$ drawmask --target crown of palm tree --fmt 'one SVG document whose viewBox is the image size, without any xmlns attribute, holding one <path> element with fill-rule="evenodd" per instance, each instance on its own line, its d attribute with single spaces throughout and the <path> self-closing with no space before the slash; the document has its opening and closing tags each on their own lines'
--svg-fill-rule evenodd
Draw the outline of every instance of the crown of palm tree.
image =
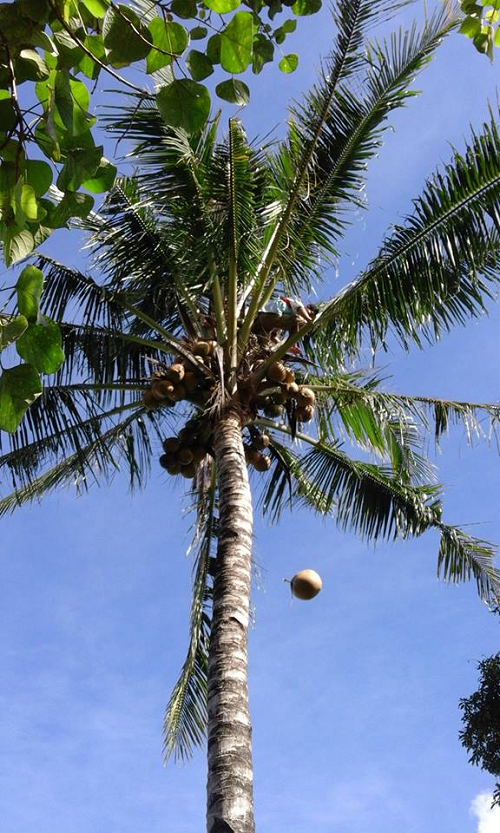
<svg viewBox="0 0 500 833">
<path fill-rule="evenodd" d="M 165 443 L 164 466 L 192 477 L 195 564 L 189 651 L 165 717 L 165 749 L 185 758 L 204 735 L 212 569 L 219 528 L 217 474 L 212 445 L 213 427 L 228 405 L 239 408 L 248 457 L 262 472 L 255 476 L 263 512 L 275 520 L 290 505 L 304 505 L 371 540 L 405 538 L 435 527 L 440 533 L 438 572 L 447 580 L 475 579 L 483 599 L 498 599 L 500 582 L 493 564 L 494 547 L 442 521 L 441 490 L 422 451 L 422 436 L 433 429 L 437 440 L 451 422 L 462 422 L 469 436 L 482 430 L 483 420 L 498 421 L 500 406 L 385 393 L 377 373 L 352 370 L 367 342 L 375 352 L 393 337 L 406 348 L 433 341 L 452 327 L 482 313 L 497 289 L 500 252 L 500 142 L 494 117 L 444 169 L 430 176 L 405 222 L 391 229 L 373 260 L 354 281 L 319 306 L 317 318 L 278 340 L 258 329 L 259 312 L 274 297 L 308 294 L 319 285 L 337 252 L 352 209 L 360 205 L 367 164 L 377 153 L 390 113 L 413 95 L 409 84 L 456 22 L 445 9 L 435 14 L 424 25 L 367 46 L 366 29 L 395 10 L 390 4 L 360 0 L 342 6 L 335 16 L 339 34 L 317 85 L 292 109 L 285 140 L 273 146 L 251 147 L 238 120 L 231 119 L 225 137 L 219 138 L 217 117 L 202 134 L 192 137 L 164 126 L 152 99 L 135 100 L 108 117 L 108 130 L 133 142 L 137 174 L 120 180 L 100 211 L 84 222 L 93 258 L 91 276 L 41 256 L 38 263 L 45 273 L 44 312 L 62 323 L 66 362 L 26 417 L 0 461 L 10 473 L 15 491 L 0 502 L 0 515 L 69 481 L 82 490 L 125 469 L 133 486 L 142 486 L 165 438 L 177 438 L 191 449 L 182 466 L 175 456 L 176 442 Z M 172 363 L 192 382 L 190 390 L 176 379 Z M 272 381 L 281 362 L 287 378 Z"/>
</svg>

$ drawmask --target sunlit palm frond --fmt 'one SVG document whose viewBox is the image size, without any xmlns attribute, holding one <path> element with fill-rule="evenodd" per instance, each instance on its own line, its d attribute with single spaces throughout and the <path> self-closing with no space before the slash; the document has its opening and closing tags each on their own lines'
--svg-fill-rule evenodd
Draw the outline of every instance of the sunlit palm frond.
<svg viewBox="0 0 500 833">
<path fill-rule="evenodd" d="M 346 350 L 357 350 L 365 332 L 374 346 L 384 341 L 390 329 L 406 347 L 412 341 L 420 345 L 423 338 L 433 342 L 444 331 L 484 312 L 486 301 L 496 294 L 500 262 L 500 136 L 492 117 L 480 134 L 474 134 L 464 153 L 455 153 L 453 162 L 427 182 L 423 194 L 414 203 L 415 209 L 404 225 L 397 226 L 383 244 L 379 253 L 366 270 L 327 304 L 315 324 L 322 331 L 316 345 L 327 355 L 327 343 L 333 340 Z"/>
<path fill-rule="evenodd" d="M 497 553 L 497 547 L 489 542 L 481 539 L 474 538 L 462 530 L 448 525 L 440 524 L 441 536 L 438 561 L 438 577 L 454 583 L 475 579 L 480 597 L 489 604 L 499 605 L 500 601 L 500 571 L 494 567 L 494 563 Z"/>
</svg>

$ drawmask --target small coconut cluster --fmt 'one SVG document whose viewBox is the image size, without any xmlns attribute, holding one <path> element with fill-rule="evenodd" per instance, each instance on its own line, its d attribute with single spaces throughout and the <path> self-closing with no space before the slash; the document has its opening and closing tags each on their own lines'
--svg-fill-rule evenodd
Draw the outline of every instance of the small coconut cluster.
<svg viewBox="0 0 500 833">
<path fill-rule="evenodd" d="M 270 445 L 270 438 L 268 434 L 264 433 L 260 433 L 253 436 L 249 445 L 245 444 L 245 457 L 248 463 L 252 465 L 257 471 L 262 472 L 268 471 L 271 465 L 271 457 L 261 452 Z"/>
<path fill-rule="evenodd" d="M 161 466 L 172 476 L 181 475 L 187 478 L 194 478 L 201 464 L 209 452 L 200 422 L 196 420 L 189 420 L 177 436 L 166 438 L 162 444 L 164 452 L 159 461 Z"/>
<path fill-rule="evenodd" d="M 294 413 L 299 422 L 308 422 L 313 419 L 315 410 L 315 395 L 312 389 L 304 385 L 300 385 L 295 382 L 295 373 L 281 361 L 271 364 L 266 373 L 266 378 L 258 384 L 255 397 L 252 403 L 256 410 L 263 410 L 264 414 L 272 419 L 282 416 L 286 405 L 293 405 Z M 256 364 L 255 369 L 257 370 L 260 364 Z"/>
<path fill-rule="evenodd" d="M 192 363 L 183 360 L 175 362 L 164 369 L 153 374 L 150 387 L 143 393 L 143 402 L 149 409 L 154 409 L 161 405 L 170 407 L 183 400 L 187 400 L 200 404 L 206 404 L 212 395 L 213 388 L 208 380 L 194 369 Z M 216 344 L 214 341 L 197 341 L 186 345 L 200 366 L 210 367 Z"/>
</svg>

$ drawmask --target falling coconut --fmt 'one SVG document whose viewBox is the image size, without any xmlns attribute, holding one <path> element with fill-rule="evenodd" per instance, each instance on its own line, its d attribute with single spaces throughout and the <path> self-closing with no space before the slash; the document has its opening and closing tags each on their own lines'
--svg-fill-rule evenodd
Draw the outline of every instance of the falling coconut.
<svg viewBox="0 0 500 833">
<path fill-rule="evenodd" d="M 310 600 L 316 596 L 322 589 L 322 580 L 318 573 L 311 569 L 306 569 L 295 574 L 290 583 L 293 595 L 299 599 L 304 600 Z"/>
</svg>

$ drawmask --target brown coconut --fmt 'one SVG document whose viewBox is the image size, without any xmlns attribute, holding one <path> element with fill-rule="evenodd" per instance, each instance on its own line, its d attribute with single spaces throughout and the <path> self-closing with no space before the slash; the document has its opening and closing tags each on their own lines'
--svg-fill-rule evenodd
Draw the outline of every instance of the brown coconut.
<svg viewBox="0 0 500 833">
<path fill-rule="evenodd" d="M 158 401 L 162 401 L 166 399 L 170 399 L 174 389 L 173 383 L 168 379 L 161 379 L 152 381 L 152 391 L 153 395 Z"/>
<path fill-rule="evenodd" d="M 170 455 L 174 455 L 180 449 L 181 443 L 178 437 L 170 437 L 163 440 L 162 446 L 166 454 Z"/>
<path fill-rule="evenodd" d="M 283 386 L 283 390 L 285 391 L 287 398 L 292 398 L 296 396 L 299 391 L 299 386 L 294 382 L 289 383 L 285 382 Z"/>
<path fill-rule="evenodd" d="M 190 465 L 193 461 L 193 455 L 190 449 L 186 447 L 182 447 L 177 453 L 176 458 L 179 463 L 183 466 Z"/>
<path fill-rule="evenodd" d="M 182 384 L 176 384 L 170 397 L 173 402 L 177 402 L 182 400 L 186 398 L 187 392 L 185 386 Z"/>
<path fill-rule="evenodd" d="M 269 435 L 265 433 L 261 433 L 252 439 L 252 445 L 255 449 L 259 449 L 261 450 L 268 447 L 270 443 L 270 439 Z"/>
<path fill-rule="evenodd" d="M 203 446 L 199 445 L 193 445 L 190 449 L 194 462 L 199 463 L 205 458 L 206 454 L 206 450 Z"/>
<path fill-rule="evenodd" d="M 286 368 L 286 372 L 285 383 L 290 384 L 294 383 L 295 378 L 295 374 L 294 371 L 289 368 Z"/>
<path fill-rule="evenodd" d="M 147 408 L 152 409 L 156 409 L 159 404 L 158 400 L 155 398 L 151 389 L 149 389 L 143 392 L 143 403 Z"/>
<path fill-rule="evenodd" d="M 272 403 L 268 403 L 264 408 L 264 412 L 268 417 L 275 418 L 280 417 L 283 413 L 283 406 L 278 404 Z"/>
<path fill-rule="evenodd" d="M 311 569 L 305 569 L 295 574 L 291 581 L 291 589 L 294 596 L 302 600 L 309 600 L 315 597 L 322 589 L 322 580 L 318 573 Z"/>
<path fill-rule="evenodd" d="M 210 343 L 205 341 L 199 341 L 193 343 L 192 348 L 192 352 L 195 356 L 208 357 L 212 350 Z"/>
<path fill-rule="evenodd" d="M 182 384 L 183 384 L 187 392 L 189 393 L 193 392 L 197 388 L 199 384 L 199 380 L 196 374 L 192 371 L 186 371 L 182 380 Z"/>
<path fill-rule="evenodd" d="M 252 463 L 254 467 L 257 471 L 262 472 L 268 471 L 271 465 L 271 459 L 269 456 L 258 454 L 258 459 L 253 460 Z"/>
<path fill-rule="evenodd" d="M 171 461 L 166 467 L 166 469 L 169 475 L 174 476 L 175 476 L 181 473 L 183 468 L 180 463 L 176 461 Z"/>
<path fill-rule="evenodd" d="M 197 463 L 193 461 L 187 465 L 181 467 L 180 473 L 186 478 L 191 479 L 196 475 L 198 467 Z"/>
<path fill-rule="evenodd" d="M 176 384 L 182 381 L 185 373 L 185 369 L 183 365 L 179 363 L 174 363 L 167 369 L 166 374 L 169 379 Z"/>
<path fill-rule="evenodd" d="M 314 416 L 315 411 L 313 405 L 305 405 L 297 408 L 295 412 L 297 419 L 301 422 L 308 422 L 312 420 Z"/>
<path fill-rule="evenodd" d="M 287 374 L 287 368 L 283 363 L 279 362 L 275 362 L 268 368 L 267 373 L 267 378 L 275 382 L 281 382 L 285 381 Z"/>
<path fill-rule="evenodd" d="M 300 386 L 297 395 L 297 400 L 299 405 L 313 405 L 316 399 L 314 391 L 306 386 Z"/>
</svg>

